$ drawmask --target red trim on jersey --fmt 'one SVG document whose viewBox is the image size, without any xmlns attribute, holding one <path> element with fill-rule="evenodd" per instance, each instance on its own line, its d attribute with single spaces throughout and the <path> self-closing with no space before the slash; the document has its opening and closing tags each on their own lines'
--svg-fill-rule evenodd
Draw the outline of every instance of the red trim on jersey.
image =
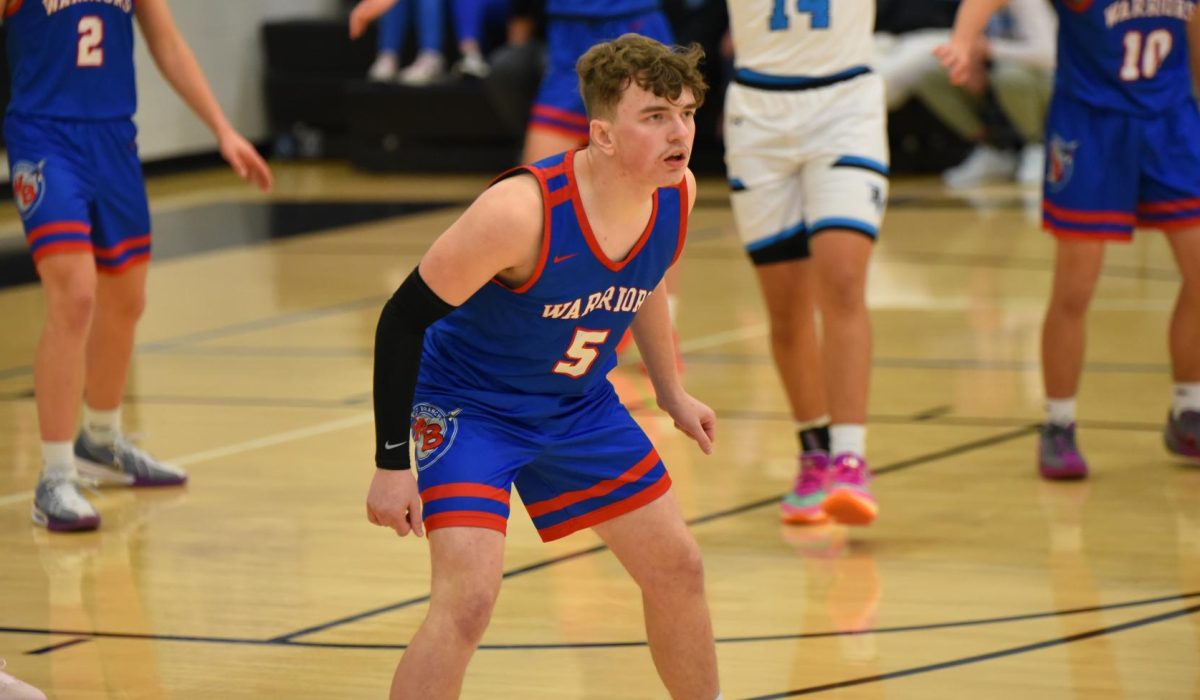
<svg viewBox="0 0 1200 700">
<path fill-rule="evenodd" d="M 596 239 L 585 211 L 574 174 L 573 163 L 575 152 L 568 152 L 566 160 L 568 181 L 568 186 L 578 222 L 586 243 L 596 259 L 612 272 L 619 272 L 637 256 L 647 243 L 656 221 L 658 210 L 658 190 L 654 191 L 651 202 L 652 208 L 646 227 L 631 249 L 621 261 L 613 261 L 607 256 Z"/>
<path fill-rule="evenodd" d="M 1101 223 L 1134 226 L 1137 218 L 1131 213 L 1111 211 L 1083 211 L 1067 209 L 1056 206 L 1044 200 L 1042 208 L 1044 212 L 1064 221 L 1074 223 Z"/>
<path fill-rule="evenodd" d="M 1043 222 L 1042 228 L 1057 238 L 1072 240 L 1084 240 L 1093 241 L 1098 240 L 1118 242 L 1130 242 L 1134 236 L 1132 230 L 1125 233 L 1098 230 L 1094 231 L 1084 231 L 1059 228 L 1048 222 Z"/>
<path fill-rule="evenodd" d="M 1200 208 L 1200 198 L 1192 198 L 1190 199 L 1172 200 L 1168 201 L 1149 203 L 1142 203 L 1138 205 L 1137 210 L 1139 214 L 1144 213 L 1169 213 L 1192 210 Z"/>
<path fill-rule="evenodd" d="M 64 241 L 45 245 L 34 251 L 32 256 L 35 264 L 48 257 L 54 255 L 70 253 L 86 253 L 91 254 L 93 245 L 89 242 L 77 241 Z"/>
<path fill-rule="evenodd" d="M 521 173 L 528 173 L 534 176 L 538 183 L 542 194 L 543 208 L 543 232 L 538 262 L 530 278 L 519 287 L 514 289 L 494 276 L 490 281 L 507 290 L 519 294 L 523 294 L 535 284 L 543 272 L 549 255 L 551 227 L 550 207 L 549 203 L 551 195 L 544 172 L 526 164 L 508 170 L 500 174 L 489 183 L 488 188 L 500 181 Z"/>
<path fill-rule="evenodd" d="M 674 265 L 681 255 L 683 250 L 687 234 L 690 209 L 686 173 L 678 186 L 680 193 L 680 219 L 679 236 L 676 250 L 672 259 L 670 265 Z"/>
<path fill-rule="evenodd" d="M 668 474 L 664 472 L 663 477 L 645 489 L 627 498 L 591 512 L 538 531 L 540 538 L 545 542 L 556 540 L 571 534 L 581 529 L 592 527 L 638 509 L 656 500 L 667 492 L 672 484 Z"/>
<path fill-rule="evenodd" d="M 35 243 L 39 238 L 50 235 L 61 233 L 73 233 L 90 234 L 91 230 L 91 224 L 81 221 L 57 221 L 41 225 L 26 234 L 27 242 L 31 245 Z"/>
<path fill-rule="evenodd" d="M 459 497 L 471 497 L 487 499 L 509 505 L 510 493 L 506 490 L 484 484 L 465 482 L 458 482 L 432 486 L 420 491 L 420 495 L 424 504 L 444 498 Z"/>
<path fill-rule="evenodd" d="M 546 105 L 534 105 L 531 111 L 531 115 L 541 116 L 570 124 L 582 125 L 586 130 L 590 122 L 586 115 L 580 115 L 576 113 Z"/>
<path fill-rule="evenodd" d="M 1156 228 L 1168 232 L 1173 232 L 1198 226 L 1200 226 L 1200 216 L 1148 221 L 1144 220 L 1139 220 L 1139 226 L 1146 228 Z"/>
<path fill-rule="evenodd" d="M 530 517 L 539 517 L 557 511 L 586 500 L 605 496 L 620 487 L 639 480 L 659 463 L 660 459 L 654 448 L 636 464 L 618 477 L 602 481 L 588 488 L 564 493 L 550 499 L 526 505 L 526 510 Z"/>
<path fill-rule="evenodd" d="M 124 272 L 135 265 L 149 262 L 151 256 L 149 252 L 143 253 L 131 256 L 120 263 L 116 265 L 106 265 L 97 259 L 97 270 L 101 273 L 112 275 L 120 274 Z"/>
<path fill-rule="evenodd" d="M 5 10 L 5 17 L 10 17 L 16 14 L 20 9 L 22 5 L 24 0 L 17 0 L 12 4 L 7 6 Z"/>
<path fill-rule="evenodd" d="M 506 535 L 507 521 L 504 517 L 495 514 L 473 511 L 450 511 L 433 515 L 424 519 L 424 523 L 426 532 L 448 527 L 470 527 L 494 530 Z"/>
<path fill-rule="evenodd" d="M 151 237 L 148 233 L 142 236 L 127 239 L 116 245 L 109 248 L 102 248 L 96 247 L 95 254 L 98 259 L 106 260 L 110 260 L 118 258 L 128 250 L 134 248 L 150 245 Z"/>
<path fill-rule="evenodd" d="M 1090 8 L 1093 3 L 1093 0 L 1063 0 L 1065 6 L 1072 11 L 1078 13 L 1084 13 Z"/>
<path fill-rule="evenodd" d="M 587 130 L 569 127 L 541 121 L 531 120 L 528 125 L 528 130 L 533 130 L 538 129 L 547 131 L 577 139 L 579 146 L 586 146 L 589 138 Z"/>
</svg>

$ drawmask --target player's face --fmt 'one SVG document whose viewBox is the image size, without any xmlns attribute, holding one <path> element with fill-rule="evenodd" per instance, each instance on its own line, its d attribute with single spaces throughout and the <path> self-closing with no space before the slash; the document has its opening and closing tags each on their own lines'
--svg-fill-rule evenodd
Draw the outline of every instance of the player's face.
<svg viewBox="0 0 1200 700">
<path fill-rule="evenodd" d="M 612 125 L 614 142 L 619 160 L 625 170 L 653 182 L 657 186 L 670 186 L 679 183 L 688 164 L 695 134 L 694 114 L 696 109 L 695 99 L 690 89 L 685 87 L 676 100 L 659 97 L 632 82 L 621 96 Z"/>
</svg>

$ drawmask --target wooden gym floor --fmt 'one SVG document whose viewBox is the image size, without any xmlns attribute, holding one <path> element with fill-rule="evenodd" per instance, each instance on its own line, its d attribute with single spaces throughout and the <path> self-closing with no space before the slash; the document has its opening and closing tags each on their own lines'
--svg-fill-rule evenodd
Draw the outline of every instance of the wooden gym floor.
<svg viewBox="0 0 1200 700">
<path fill-rule="evenodd" d="M 719 411 L 717 452 L 707 459 L 654 409 L 649 384 L 633 362 L 612 377 L 663 455 L 704 556 L 726 698 L 778 698 L 812 694 L 841 698 L 1200 698 L 1200 466 L 1173 461 L 1160 444 L 1170 388 L 1165 329 L 1179 280 L 1162 235 L 1145 232 L 1130 246 L 1113 246 L 1090 318 L 1088 363 L 1080 401 L 1081 440 L 1095 472 L 1087 483 L 1045 484 L 1034 473 L 1034 427 L 1040 416 L 1039 325 L 1050 278 L 1052 245 L 1037 227 L 1037 195 L 1003 187 L 953 197 L 930 180 L 899 180 L 874 259 L 870 290 L 876 341 L 868 446 L 882 515 L 871 528 L 781 526 L 775 504 L 792 479 L 796 445 L 782 394 L 768 356 L 764 313 L 752 272 L 736 241 L 724 183 L 703 181 L 682 269 L 679 324 L 690 390 Z M 481 188 L 487 177 L 369 177 L 336 165 L 283 165 L 276 194 L 262 199 L 220 172 L 160 178 L 150 183 L 158 246 L 126 404 L 126 423 L 148 449 L 189 469 L 189 486 L 158 491 L 106 490 L 94 497 L 104 523 L 93 535 L 52 535 L 29 524 L 29 508 L 40 461 L 30 367 L 43 309 L 38 287 L 27 284 L 0 290 L 0 316 L 8 323 L 0 349 L 0 652 L 12 672 L 57 698 L 384 698 L 395 662 L 423 616 L 428 594 L 427 544 L 368 525 L 362 503 L 372 468 L 371 353 L 377 311 L 431 241 Z M 466 679 L 464 698 L 621 700 L 665 697 L 648 657 L 636 589 L 590 531 L 543 546 L 520 507 L 513 507 L 503 591 L 494 619 Z M 22 247 L 14 211 L 0 214 L 0 246 Z"/>
</svg>

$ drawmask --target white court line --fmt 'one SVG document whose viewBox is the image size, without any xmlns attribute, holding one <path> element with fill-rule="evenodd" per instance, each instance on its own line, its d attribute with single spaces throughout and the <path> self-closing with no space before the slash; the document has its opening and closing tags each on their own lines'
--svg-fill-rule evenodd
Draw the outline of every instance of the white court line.
<svg viewBox="0 0 1200 700">
<path fill-rule="evenodd" d="M 185 466 L 257 449 L 276 445 L 367 423 L 373 420 L 373 413 L 364 413 L 359 415 L 323 423 L 308 427 L 275 434 L 222 447 L 187 455 L 167 461 L 179 466 Z M 689 352 L 765 335 L 769 329 L 765 323 L 712 334 L 681 342 L 680 347 L 682 351 Z M 0 497 L 0 507 L 21 503 L 30 503 L 34 497 L 32 490 Z"/>
<path fill-rule="evenodd" d="M 327 422 L 304 428 L 288 431 L 187 455 L 167 461 L 179 466 L 184 466 L 284 443 L 356 426 L 373 421 L 373 413 L 364 413 L 359 415 Z M 28 503 L 32 501 L 34 494 L 32 490 L 0 497 L 0 507 L 20 503 Z"/>
</svg>

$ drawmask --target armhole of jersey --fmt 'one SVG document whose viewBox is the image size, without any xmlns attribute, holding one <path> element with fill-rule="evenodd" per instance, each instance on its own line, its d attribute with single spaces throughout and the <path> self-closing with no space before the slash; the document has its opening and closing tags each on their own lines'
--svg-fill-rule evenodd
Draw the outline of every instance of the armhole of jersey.
<svg viewBox="0 0 1200 700">
<path fill-rule="evenodd" d="M 516 294 L 522 294 L 529 290 L 538 280 L 543 272 L 549 255 L 551 231 L 551 218 L 550 195 L 545 175 L 541 170 L 528 166 L 518 166 L 500 174 L 489 183 L 488 188 L 501 181 L 520 174 L 527 173 L 533 175 L 538 182 L 541 193 L 543 212 L 543 231 L 538 261 L 533 273 L 528 280 L 519 287 L 515 288 L 510 287 L 494 276 L 490 281 L 504 289 Z"/>
<path fill-rule="evenodd" d="M 15 0 L 17 1 L 9 6 L 6 1 L 6 6 L 3 15 L 4 18 L 12 17 L 14 15 L 19 11 L 24 1 L 25 0 Z M 0 20 L 0 24 L 4 24 L 2 20 Z"/>
<path fill-rule="evenodd" d="M 678 186 L 680 201 L 680 219 L 677 248 L 671 262 L 673 266 L 680 257 L 682 253 L 687 234 L 688 227 L 689 207 L 689 194 L 687 184 L 686 174 Z"/>
</svg>

